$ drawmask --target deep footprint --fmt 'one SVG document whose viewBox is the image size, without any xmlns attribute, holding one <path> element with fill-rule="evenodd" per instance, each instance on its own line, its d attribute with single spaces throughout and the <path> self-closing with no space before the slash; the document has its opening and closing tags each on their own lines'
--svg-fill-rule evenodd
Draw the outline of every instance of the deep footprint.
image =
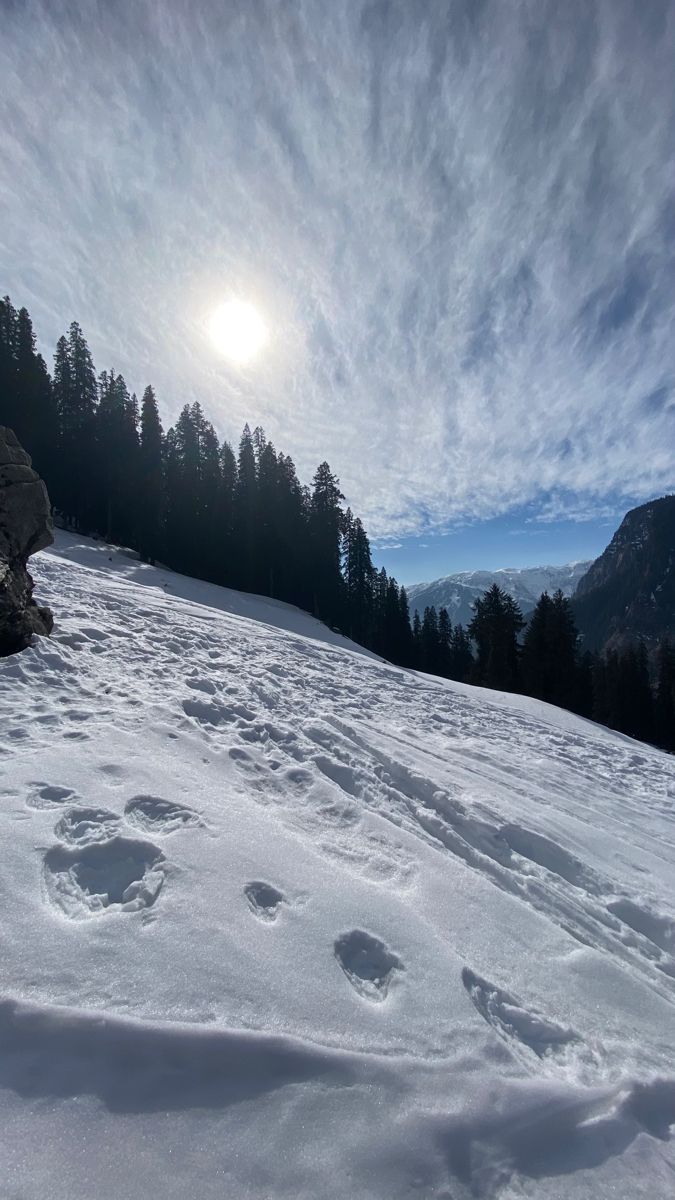
<svg viewBox="0 0 675 1200">
<path fill-rule="evenodd" d="M 572 1030 L 565 1028 L 535 1012 L 524 1008 L 517 998 L 484 979 L 465 966 L 462 972 L 462 982 L 478 1012 L 496 1031 L 500 1036 L 520 1042 L 542 1058 L 563 1045 L 580 1040 Z"/>
<path fill-rule="evenodd" d="M 70 809 L 57 823 L 54 830 L 55 836 L 72 846 L 105 841 L 116 835 L 120 821 L 119 815 L 105 809 L 83 807 Z"/>
<path fill-rule="evenodd" d="M 39 781 L 32 781 L 33 790 L 26 802 L 30 807 L 37 809 L 47 809 L 64 804 L 75 797 L 75 793 L 73 789 Z"/>
<path fill-rule="evenodd" d="M 178 829 L 201 824 L 201 819 L 198 813 L 191 809 L 155 796 L 147 795 L 140 795 L 129 800 L 125 806 L 125 816 L 127 821 L 147 832 L 169 833 Z"/>
<path fill-rule="evenodd" d="M 356 991 L 368 1000 L 381 1003 L 386 997 L 394 972 L 405 970 L 401 960 L 378 939 L 361 930 L 354 930 L 339 937 L 334 943 L 334 953 L 347 978 Z"/>
<path fill-rule="evenodd" d="M 253 881 L 245 886 L 244 891 L 250 907 L 256 916 L 263 920 L 271 922 L 275 920 L 278 914 L 279 908 L 285 899 L 282 893 L 271 885 L 261 881 Z"/>
<path fill-rule="evenodd" d="M 57 845 L 47 852 L 44 859 L 45 880 L 50 900 L 69 917 L 75 919 L 95 916 L 111 909 L 129 912 L 151 907 L 157 899 L 165 879 L 165 860 L 160 850 L 149 842 L 138 841 L 118 836 L 111 840 L 70 849 Z"/>
</svg>

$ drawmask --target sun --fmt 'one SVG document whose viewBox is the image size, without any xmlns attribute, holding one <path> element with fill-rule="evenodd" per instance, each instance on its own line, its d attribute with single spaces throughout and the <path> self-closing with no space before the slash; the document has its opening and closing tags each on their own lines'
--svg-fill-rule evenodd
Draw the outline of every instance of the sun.
<svg viewBox="0 0 675 1200">
<path fill-rule="evenodd" d="M 234 298 L 225 302 L 213 311 L 208 322 L 208 331 L 214 347 L 234 364 L 243 365 L 255 359 L 268 340 L 268 331 L 264 321 L 254 306 L 246 301 Z"/>
</svg>

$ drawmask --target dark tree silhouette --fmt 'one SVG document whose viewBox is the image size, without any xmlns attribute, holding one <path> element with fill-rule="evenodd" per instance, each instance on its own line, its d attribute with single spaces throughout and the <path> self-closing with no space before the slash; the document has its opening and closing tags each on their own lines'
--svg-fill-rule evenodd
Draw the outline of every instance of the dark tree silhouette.
<svg viewBox="0 0 675 1200">
<path fill-rule="evenodd" d="M 344 498 L 340 490 L 339 480 L 331 471 L 328 463 L 324 462 L 319 465 L 314 477 L 309 513 L 309 530 L 310 548 L 313 564 L 314 614 L 330 624 L 339 623 L 343 608 L 343 581 L 341 571 L 341 538 L 344 520 L 341 505 Z"/>
<path fill-rule="evenodd" d="M 143 559 L 152 564 L 162 554 L 162 529 L 164 512 L 163 465 L 163 433 L 154 390 L 149 384 L 143 393 L 140 418 L 140 439 L 138 459 L 137 525 L 139 550 Z"/>
<path fill-rule="evenodd" d="M 474 602 L 474 615 L 467 632 L 477 645 L 477 681 L 485 686 L 507 690 L 517 690 L 519 685 L 519 666 L 518 635 L 525 624 L 520 609 L 510 595 L 499 588 L 495 583 L 482 597 Z"/>
</svg>

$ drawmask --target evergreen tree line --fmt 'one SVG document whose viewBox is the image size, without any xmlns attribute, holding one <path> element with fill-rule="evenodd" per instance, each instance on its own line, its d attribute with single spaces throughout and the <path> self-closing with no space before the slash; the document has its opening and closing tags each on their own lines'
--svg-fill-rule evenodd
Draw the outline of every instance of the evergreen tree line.
<svg viewBox="0 0 675 1200">
<path fill-rule="evenodd" d="M 453 630 L 446 609 L 426 608 L 422 622 L 416 612 L 413 623 L 414 660 L 424 671 L 509 692 L 520 692 L 570 710 L 636 738 L 675 752 L 675 646 L 666 638 L 656 648 L 651 663 L 644 642 L 595 654 L 582 651 L 571 603 L 559 589 L 553 596 L 543 592 L 527 623 L 512 597 L 495 584 L 474 603 L 474 615 L 465 632 L 460 625 Z"/>
<path fill-rule="evenodd" d="M 244 428 L 236 453 L 227 441 L 221 442 L 198 402 L 184 407 L 172 429 L 163 430 L 153 387 L 147 386 L 140 401 L 114 369 L 97 374 L 83 333 L 76 321 L 57 343 L 52 376 L 37 349 L 30 317 L 25 307 L 17 311 L 7 297 L 0 301 L 0 422 L 13 428 L 47 485 L 55 511 L 64 526 L 136 549 L 145 562 L 161 561 L 177 571 L 234 588 L 263 594 L 298 605 L 387 658 L 413 666 L 410 619 L 405 591 L 384 571 L 373 567 L 369 541 L 360 519 L 344 508 L 339 482 L 325 461 L 319 465 L 310 488 L 300 484 L 292 458 L 276 450 L 261 428 Z"/>
<path fill-rule="evenodd" d="M 153 387 L 147 386 L 139 403 L 122 376 L 110 370 L 97 375 L 84 335 L 76 321 L 57 343 L 52 377 L 37 350 L 30 317 L 25 308 L 16 311 L 7 297 L 0 301 L 0 422 L 13 428 L 46 482 L 55 508 L 65 526 L 137 549 L 144 562 L 160 562 L 189 575 L 296 604 L 390 661 L 451 679 L 531 695 L 588 716 L 628 734 L 675 751 L 675 652 L 668 642 L 659 647 L 655 682 L 651 681 L 644 646 L 598 656 L 581 653 L 571 605 L 560 592 L 541 597 L 527 625 L 516 602 L 495 584 L 476 602 L 470 625 L 453 627 L 447 609 L 428 608 L 411 621 L 406 590 L 372 562 L 370 543 L 361 520 L 344 507 L 339 482 L 325 461 L 318 466 L 310 489 L 299 482 L 292 458 L 276 450 L 261 428 L 244 427 L 237 451 L 220 439 L 198 403 L 185 406 L 172 429 L 163 431 Z"/>
</svg>

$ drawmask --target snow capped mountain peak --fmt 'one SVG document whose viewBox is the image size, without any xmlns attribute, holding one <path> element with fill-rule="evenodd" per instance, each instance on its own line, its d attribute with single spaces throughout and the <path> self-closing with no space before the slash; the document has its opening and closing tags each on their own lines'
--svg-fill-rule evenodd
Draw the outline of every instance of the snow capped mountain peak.
<svg viewBox="0 0 675 1200">
<path fill-rule="evenodd" d="M 512 596 L 526 615 L 533 609 L 543 591 L 553 592 L 560 588 L 567 597 L 573 594 L 579 582 L 591 565 L 590 561 L 580 561 L 558 566 L 549 566 L 518 568 L 503 568 L 492 571 L 475 570 L 454 573 L 431 582 L 415 584 L 407 589 L 411 611 L 417 609 L 421 614 L 426 606 L 447 607 L 452 623 L 467 625 L 473 616 L 472 603 L 495 583 Z"/>
<path fill-rule="evenodd" d="M 675 1118 L 675 891 L 673 865 L 675 766 L 669 756 L 546 704 L 397 670 L 289 606 L 203 584 L 142 564 L 104 545 L 58 533 L 56 546 L 34 558 L 39 591 L 56 615 L 55 635 L 0 663 L 3 996 L 0 1002 L 0 1162 L 5 1194 L 29 1199 L 118 1200 L 123 1196 L 410 1200 L 414 1196 L 599 1200 L 670 1196 L 675 1160 L 669 1127 Z"/>
</svg>

